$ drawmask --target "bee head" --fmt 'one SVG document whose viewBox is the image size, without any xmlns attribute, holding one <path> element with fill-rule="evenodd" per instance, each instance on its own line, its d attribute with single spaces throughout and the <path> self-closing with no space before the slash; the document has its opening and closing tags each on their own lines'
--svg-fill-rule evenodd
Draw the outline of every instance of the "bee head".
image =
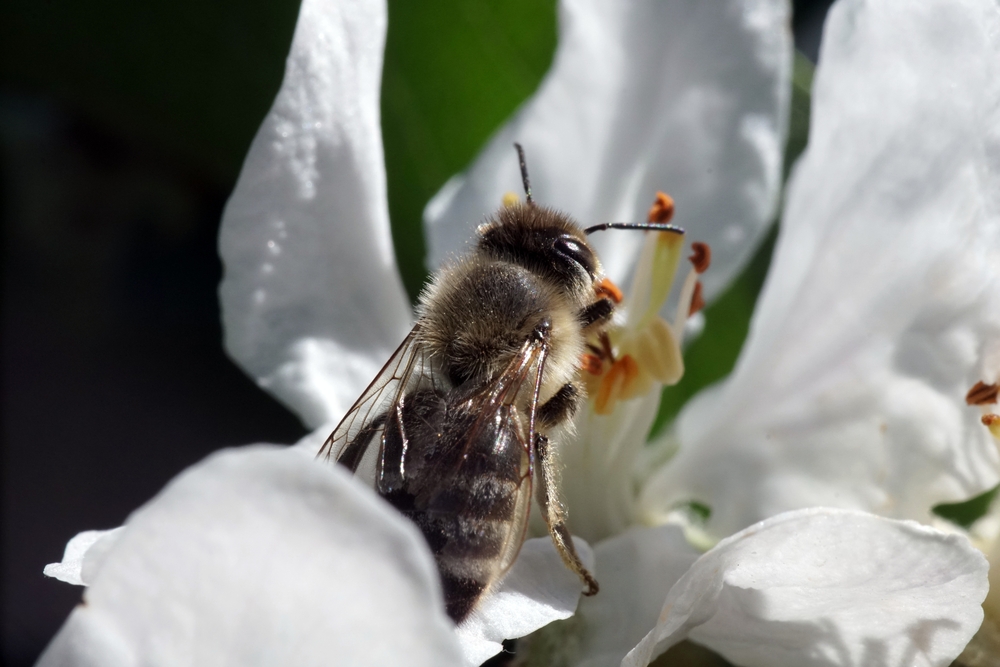
<svg viewBox="0 0 1000 667">
<path fill-rule="evenodd" d="M 583 230 L 567 215 L 544 206 L 524 204 L 516 204 L 502 208 L 487 222 L 479 228 L 478 251 L 493 259 L 510 262 L 521 266 L 565 289 L 590 289 L 603 275 L 603 269 Z"/>
</svg>

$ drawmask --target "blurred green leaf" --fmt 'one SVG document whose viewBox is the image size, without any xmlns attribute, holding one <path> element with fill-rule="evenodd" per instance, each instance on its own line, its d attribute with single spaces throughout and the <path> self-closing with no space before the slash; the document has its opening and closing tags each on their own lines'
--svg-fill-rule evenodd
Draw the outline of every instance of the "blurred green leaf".
<svg viewBox="0 0 1000 667">
<path fill-rule="evenodd" d="M 986 514 L 993 500 L 1000 489 L 1000 485 L 980 495 L 960 503 L 941 504 L 934 507 L 932 511 L 939 516 L 967 529 L 977 520 Z"/>
<path fill-rule="evenodd" d="M 188 0 L 150 2 L 47 0 L 8 0 L 0 11 L 0 69 L 8 89 L 51 97 L 77 111 L 81 111 L 127 137 L 132 137 L 225 183 L 234 182 L 250 142 L 279 88 L 298 10 L 299 0 L 220 0 L 210 3 Z"/>
<path fill-rule="evenodd" d="M 702 335 L 692 342 L 685 351 L 685 375 L 679 384 L 664 388 L 659 411 L 650 433 L 651 438 L 659 434 L 677 415 L 685 403 L 696 393 L 707 386 L 722 379 L 731 372 L 746 337 L 756 301 L 768 270 L 778 230 L 776 222 L 738 278 L 705 310 L 706 326 Z M 805 148 L 808 135 L 811 87 L 814 67 L 803 55 L 796 53 L 794 63 L 789 132 L 786 144 L 784 173 L 786 178 L 794 162 Z"/>
<path fill-rule="evenodd" d="M 493 3 L 447 0 L 430 4 L 389 0 L 389 21 L 382 90 L 382 121 L 393 237 L 402 276 L 411 298 L 415 299 L 427 275 L 424 265 L 425 248 L 421 218 L 424 205 L 451 176 L 465 169 L 492 133 L 533 93 L 551 63 L 556 43 L 555 0 L 508 0 Z"/>
</svg>

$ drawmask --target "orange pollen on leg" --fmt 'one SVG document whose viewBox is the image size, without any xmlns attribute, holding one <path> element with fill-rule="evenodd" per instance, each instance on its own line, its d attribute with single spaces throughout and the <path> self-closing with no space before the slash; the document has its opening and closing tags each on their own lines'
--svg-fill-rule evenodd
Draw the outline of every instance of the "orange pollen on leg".
<svg viewBox="0 0 1000 667">
<path fill-rule="evenodd" d="M 648 222 L 664 223 L 669 222 L 673 216 L 674 212 L 674 201 L 670 196 L 662 192 L 657 192 L 655 200 L 648 213 Z"/>
<path fill-rule="evenodd" d="M 585 353 L 580 356 L 580 362 L 582 370 L 593 375 L 600 375 L 603 370 L 603 362 L 596 354 Z"/>
<path fill-rule="evenodd" d="M 702 285 L 699 280 L 695 285 L 694 291 L 692 295 L 688 317 L 692 316 L 701 310 L 706 305 L 702 293 Z"/>
<path fill-rule="evenodd" d="M 624 297 L 622 292 L 609 278 L 605 278 L 595 285 L 595 293 L 600 297 L 607 297 L 616 305 L 621 303 Z"/>
<path fill-rule="evenodd" d="M 696 272 L 700 274 L 705 272 L 709 268 L 711 261 L 711 250 L 709 244 L 702 242 L 694 242 L 691 247 L 692 253 L 688 259 L 692 264 Z"/>
<path fill-rule="evenodd" d="M 1000 393 L 1000 384 L 995 383 L 988 385 L 981 381 L 979 381 L 970 389 L 965 398 L 967 405 L 977 405 L 996 404 L 998 401 L 998 393 Z"/>
</svg>

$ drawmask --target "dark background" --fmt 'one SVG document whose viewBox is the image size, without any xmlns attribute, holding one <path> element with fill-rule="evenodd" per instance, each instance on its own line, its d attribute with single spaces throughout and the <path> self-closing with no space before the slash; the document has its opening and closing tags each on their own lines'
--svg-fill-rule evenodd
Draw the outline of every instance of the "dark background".
<svg viewBox="0 0 1000 667">
<path fill-rule="evenodd" d="M 8 0 L 0 11 L 0 208 L 3 218 L 3 384 L 2 661 L 8 665 L 31 665 L 81 595 L 81 589 L 41 576 L 42 566 L 60 559 L 67 540 L 81 530 L 115 527 L 182 469 L 221 447 L 259 441 L 292 442 L 305 432 L 297 419 L 255 386 L 222 352 L 216 287 L 222 273 L 215 246 L 220 214 L 249 143 L 278 89 L 298 7 L 294 0 L 179 0 L 136 3 L 125 0 Z M 457 0 L 444 3 L 411 3 L 391 1 L 383 98 L 383 120 L 394 234 L 406 285 L 414 296 L 423 277 L 419 216 L 424 202 L 451 174 L 463 167 L 494 128 L 534 89 L 550 62 L 555 33 L 554 4 L 521 0 L 494 6 Z M 828 0 L 795 2 L 796 45 L 814 62 Z"/>
</svg>

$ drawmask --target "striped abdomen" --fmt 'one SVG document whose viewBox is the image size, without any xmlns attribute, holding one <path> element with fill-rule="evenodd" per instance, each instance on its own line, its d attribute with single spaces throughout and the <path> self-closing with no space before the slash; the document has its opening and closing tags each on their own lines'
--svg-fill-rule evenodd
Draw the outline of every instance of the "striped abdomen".
<svg viewBox="0 0 1000 667">
<path fill-rule="evenodd" d="M 454 394 L 423 389 L 406 397 L 401 411 L 406 443 L 405 448 L 396 418 L 387 420 L 384 445 L 376 479 L 378 492 L 420 528 L 434 554 L 442 580 L 447 611 L 456 623 L 464 619 L 487 590 L 515 558 L 522 540 L 528 497 L 526 454 L 516 434 L 517 425 L 506 413 L 487 420 L 469 402 L 454 400 Z"/>
</svg>

